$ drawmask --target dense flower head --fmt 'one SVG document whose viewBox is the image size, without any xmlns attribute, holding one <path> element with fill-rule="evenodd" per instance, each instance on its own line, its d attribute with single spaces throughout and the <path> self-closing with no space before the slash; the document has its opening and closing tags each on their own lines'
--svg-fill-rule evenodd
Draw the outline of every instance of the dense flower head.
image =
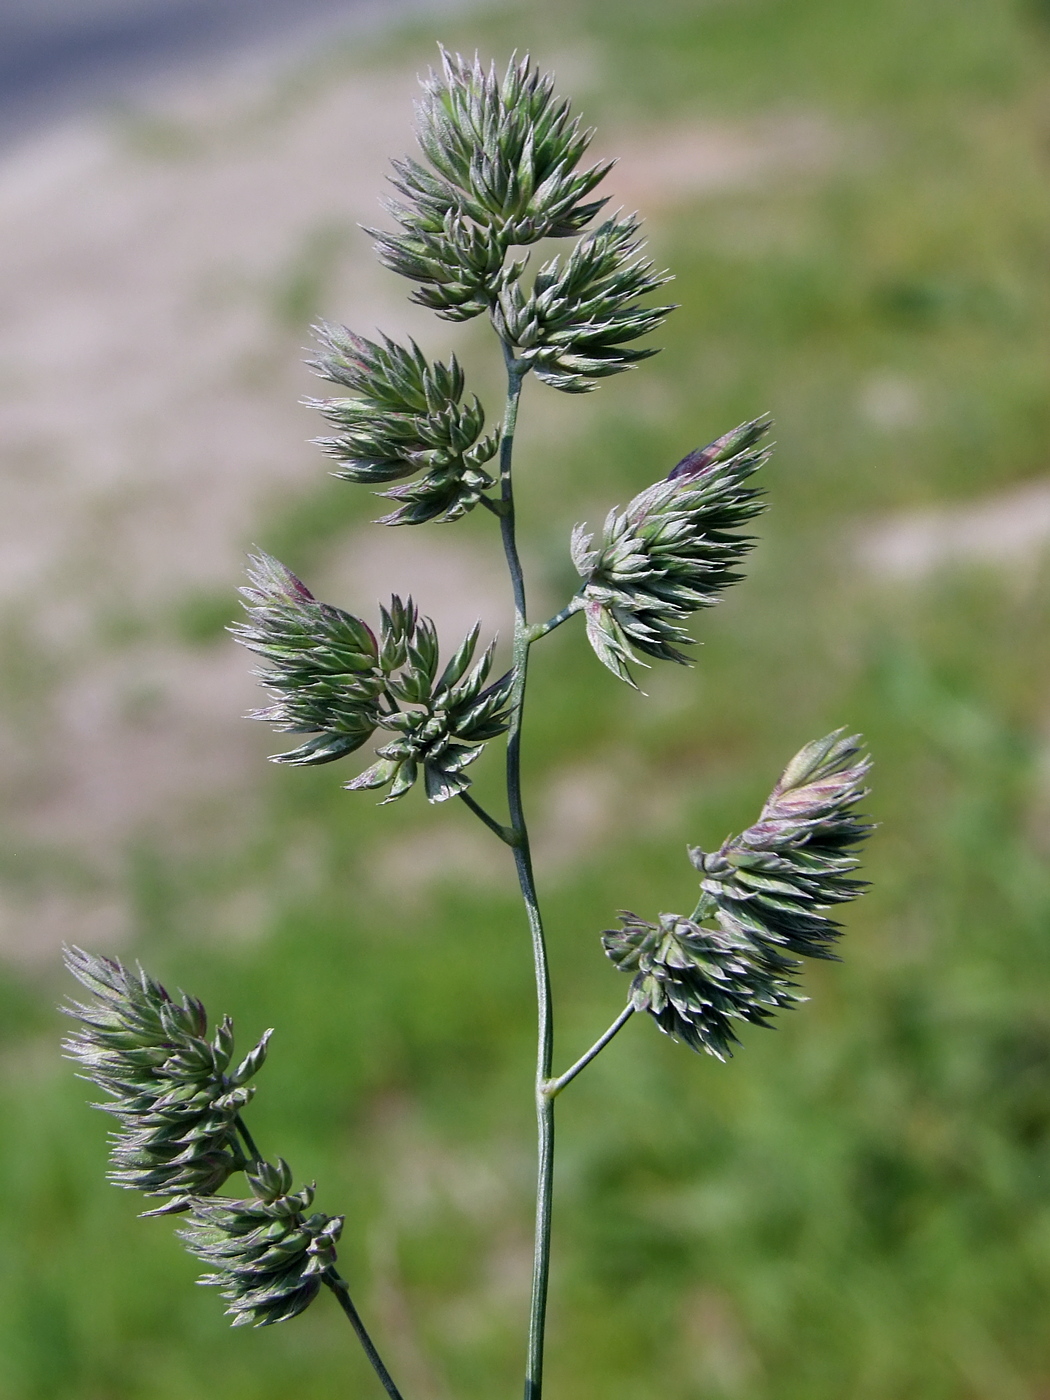
<svg viewBox="0 0 1050 1400">
<path fill-rule="evenodd" d="M 512 347 L 519 364 L 532 368 L 538 379 L 564 392 L 581 393 L 593 390 L 597 379 L 620 373 L 657 352 L 654 348 L 630 348 L 630 343 L 660 327 L 674 306 L 668 305 L 645 306 L 639 299 L 671 280 L 667 272 L 655 272 L 651 261 L 639 256 L 643 243 L 637 236 L 640 221 L 633 215 L 623 219 L 611 219 L 578 241 L 566 259 L 556 256 L 539 268 L 531 291 L 527 293 L 517 278 L 507 281 L 493 309 L 493 322 L 499 335 Z"/>
<path fill-rule="evenodd" d="M 379 636 L 355 616 L 317 601 L 297 577 L 270 556 L 260 555 L 251 560 L 251 587 L 244 589 L 249 621 L 231 629 L 236 639 L 271 663 L 256 674 L 275 695 L 275 703 L 250 716 L 270 722 L 279 731 L 311 734 L 297 749 L 274 756 L 275 761 L 302 766 L 328 762 L 356 750 L 381 728 L 395 737 L 377 749 L 379 761 L 345 786 L 353 790 L 390 787 L 388 802 L 410 790 L 421 772 L 429 801 L 440 802 L 468 789 L 471 780 L 462 771 L 479 757 L 487 741 L 507 730 L 511 673 L 486 686 L 492 666 L 494 643 L 474 662 L 480 627 L 475 626 L 442 671 L 440 666 L 438 637 L 432 621 L 420 616 L 411 599 L 392 598 L 390 608 L 380 610 Z"/>
<path fill-rule="evenodd" d="M 344 1218 L 310 1212 L 315 1188 L 307 1185 L 293 1194 L 291 1170 L 282 1159 L 275 1165 L 262 1161 L 247 1176 L 254 1195 L 247 1199 L 218 1198 L 192 1200 L 186 1228 L 178 1232 L 189 1251 L 213 1269 L 199 1280 L 200 1284 L 219 1286 L 235 1326 L 266 1326 L 294 1317 L 307 1307 L 319 1291 L 325 1273 L 333 1268 Z"/>
<path fill-rule="evenodd" d="M 329 762 L 352 752 L 368 741 L 378 722 L 378 705 L 385 684 L 375 632 L 360 619 L 336 607 L 318 601 L 301 580 L 277 560 L 261 552 L 250 559 L 249 570 L 250 586 L 242 589 L 248 620 L 229 629 L 236 640 L 264 659 L 267 665 L 254 673 L 275 698 L 272 704 L 252 712 L 250 717 L 269 722 L 279 732 L 313 735 L 298 748 L 274 757 L 276 762 L 307 765 Z"/>
<path fill-rule="evenodd" d="M 190 1197 L 214 1194 L 246 1162 L 237 1137 L 237 1116 L 255 1092 L 249 1081 L 265 1059 L 269 1031 L 236 1069 L 230 1070 L 233 1050 L 233 1024 L 227 1016 L 209 1039 L 206 1011 L 200 1002 L 184 995 L 177 1001 L 141 969 L 131 970 L 118 961 L 71 948 L 66 951 L 66 966 L 91 995 L 91 1001 L 70 1003 L 65 1012 L 79 1021 L 82 1029 L 63 1043 L 67 1053 L 112 1101 L 97 1105 L 116 1117 L 121 1127 L 113 1136 L 111 1181 L 121 1186 L 170 1200 L 156 1214 L 185 1210 Z"/>
<path fill-rule="evenodd" d="M 503 266 L 510 247 L 579 233 L 607 201 L 587 199 L 612 165 L 602 162 L 580 172 L 577 168 L 593 136 L 571 115 L 568 103 L 555 97 L 552 76 L 540 74 L 526 58 L 511 61 L 501 79 L 495 68 L 441 50 L 441 73 L 428 75 L 417 110 L 419 143 L 426 165 L 410 158 L 394 162 L 393 184 L 404 200 L 389 200 L 386 206 L 402 230 L 398 234 L 373 230 L 380 259 L 386 266 L 421 285 L 413 298 L 451 320 L 467 319 L 489 309 L 502 287 L 521 274 L 522 263 Z"/>
<path fill-rule="evenodd" d="M 695 611 L 713 605 L 725 589 L 742 576 L 732 567 L 751 549 L 753 540 L 736 532 L 763 509 L 759 491 L 749 480 L 768 459 L 771 448 L 760 445 L 770 423 L 763 418 L 744 424 L 684 458 L 667 477 L 638 494 L 624 510 L 611 510 L 596 548 L 585 526 L 576 526 L 572 540 L 572 559 L 584 583 L 581 590 L 589 640 L 598 658 L 622 680 L 634 685 L 628 663 L 644 664 L 638 654 L 689 664 L 680 647 L 694 642 L 682 625 Z"/>
<path fill-rule="evenodd" d="M 701 888 L 723 930 L 750 939 L 772 962 L 782 964 L 794 955 L 829 959 L 841 929 L 826 911 L 855 897 L 866 887 L 852 875 L 860 863 L 854 851 L 872 828 L 858 818 L 854 807 L 867 793 L 863 783 L 871 764 L 858 745 L 859 736 L 846 736 L 839 730 L 804 747 L 788 766 L 764 806 L 758 822 L 736 837 L 728 838 L 714 853 L 691 847 L 690 859 L 703 876 Z"/>
<path fill-rule="evenodd" d="M 603 933 L 603 947 L 617 967 L 633 975 L 630 1000 L 636 1009 L 650 1012 L 663 1032 L 723 1059 L 731 1052 L 735 1024 L 744 1021 L 766 1025 L 775 1009 L 800 1002 L 791 978 L 801 956 L 828 958 L 841 929 L 826 911 L 857 896 L 865 886 L 851 875 L 858 865 L 855 850 L 872 828 L 857 817 L 855 805 L 867 794 L 862 782 L 870 766 L 856 740 L 837 731 L 803 748 L 789 764 L 763 808 L 759 821 L 712 853 L 690 848 L 690 860 L 703 875 L 699 904 L 689 917 L 662 913 L 656 925 L 628 912 L 621 914 L 622 928 Z"/>
<path fill-rule="evenodd" d="M 742 1020 L 766 1026 L 776 1008 L 798 1001 L 788 981 L 752 959 L 747 941 L 676 914 L 661 914 L 655 925 L 626 910 L 620 916 L 622 929 L 608 930 L 601 936 L 606 953 L 620 970 L 634 974 L 629 997 L 636 1011 L 648 1011 L 666 1034 L 724 1060 L 737 1040 L 733 1024 Z"/>
<path fill-rule="evenodd" d="M 381 518 L 381 523 L 393 525 L 455 520 L 473 508 L 495 480 L 483 467 L 498 451 L 499 429 L 482 437 L 486 417 L 477 396 L 464 403 L 465 378 L 454 355 L 448 364 L 429 362 L 412 340 L 407 348 L 384 336 L 380 345 L 346 329 L 322 323 L 316 330 L 321 349 L 309 363 L 321 377 L 352 390 L 357 396 L 309 400 L 338 431 L 314 441 L 340 465 L 335 475 L 352 483 L 384 483 L 419 476 L 382 494 L 398 502 L 398 509 Z"/>
<path fill-rule="evenodd" d="M 432 627 L 418 634 L 407 667 L 389 687 L 389 693 L 407 706 L 385 715 L 381 723 L 397 737 L 377 750 L 380 761 L 346 785 L 353 790 L 390 787 L 385 803 L 396 800 L 412 787 L 421 769 L 427 798 L 433 802 L 445 801 L 471 786 L 463 770 L 479 757 L 487 741 L 507 730 L 512 674 L 508 673 L 486 687 L 492 664 L 494 643 L 472 667 L 479 631 L 476 625 L 440 675 L 437 639 Z"/>
</svg>

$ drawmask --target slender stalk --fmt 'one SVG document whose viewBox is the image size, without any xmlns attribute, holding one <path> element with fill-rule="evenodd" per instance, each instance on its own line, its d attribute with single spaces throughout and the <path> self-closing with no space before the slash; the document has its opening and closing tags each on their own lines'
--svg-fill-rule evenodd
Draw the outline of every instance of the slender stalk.
<svg viewBox="0 0 1050 1400">
<path fill-rule="evenodd" d="M 347 1283 L 335 1269 L 330 1267 L 322 1274 L 325 1283 L 335 1295 L 353 1327 L 370 1363 L 391 1400 L 402 1400 L 401 1395 L 378 1353 L 351 1299 Z"/>
<path fill-rule="evenodd" d="M 523 810 L 520 775 L 521 737 L 529 650 L 531 639 L 527 622 L 524 580 L 516 545 L 514 504 L 511 469 L 519 399 L 524 372 L 504 344 L 508 376 L 507 402 L 500 447 L 501 533 L 513 589 L 515 612 L 514 639 L 514 677 L 507 749 L 507 796 L 514 842 L 514 858 L 532 939 L 538 1012 L 536 1091 L 538 1157 L 533 1279 L 524 1400 L 539 1400 L 541 1394 L 546 1308 L 549 1275 L 554 1137 L 553 1100 L 543 1091 L 551 1071 L 553 1036 L 550 980 L 544 935 L 532 868 L 528 834 Z"/>
<path fill-rule="evenodd" d="M 583 598 L 579 595 L 575 595 L 569 604 L 545 623 L 534 626 L 528 629 L 528 639 L 530 643 L 538 640 L 559 626 L 584 606 Z"/>
<path fill-rule="evenodd" d="M 367 1331 L 351 1299 L 348 1284 L 334 1268 L 330 1267 L 323 1273 L 323 1280 L 336 1296 L 344 1312 L 350 1321 L 368 1359 L 384 1388 L 393 1400 L 403 1400 Z M 235 1125 L 250 1156 L 249 1166 L 257 1165 L 264 1160 L 240 1114 L 236 1116 Z"/>
<path fill-rule="evenodd" d="M 257 1165 L 263 1161 L 262 1156 L 240 1114 L 239 1113 L 235 1119 L 235 1126 L 243 1141 L 249 1155 L 248 1165 Z"/>
<path fill-rule="evenodd" d="M 636 1008 L 629 1003 L 607 1030 L 573 1066 L 558 1078 L 546 1080 L 543 1092 L 551 1099 L 558 1095 L 609 1043 L 630 1018 Z"/>
<path fill-rule="evenodd" d="M 512 829 L 501 824 L 486 811 L 468 792 L 464 791 L 459 794 L 461 799 L 470 810 L 505 843 L 513 846 L 515 842 L 515 837 Z"/>
</svg>

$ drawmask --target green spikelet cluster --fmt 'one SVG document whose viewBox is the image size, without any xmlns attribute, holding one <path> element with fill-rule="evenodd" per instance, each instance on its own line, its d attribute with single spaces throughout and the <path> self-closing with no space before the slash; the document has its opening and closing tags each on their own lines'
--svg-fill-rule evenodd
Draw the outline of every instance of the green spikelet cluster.
<svg viewBox="0 0 1050 1400">
<path fill-rule="evenodd" d="M 762 963 L 753 961 L 749 943 L 676 914 L 662 914 L 654 925 L 625 910 L 621 916 L 622 929 L 605 931 L 602 941 L 607 955 L 620 970 L 633 975 L 630 999 L 636 1010 L 648 1011 L 666 1034 L 724 1060 L 729 1057 L 735 1040 L 734 1021 L 767 1025 L 775 1010 L 798 1000 L 787 981 Z"/>
<path fill-rule="evenodd" d="M 251 715 L 269 722 L 279 731 L 312 735 L 296 749 L 274 756 L 275 761 L 300 766 L 330 762 L 357 749 L 380 728 L 392 732 L 395 738 L 378 749 L 379 761 L 345 786 L 354 790 L 390 787 L 388 802 L 410 790 L 422 770 L 428 800 L 439 803 L 467 789 L 471 782 L 462 771 L 479 757 L 487 741 L 505 731 L 512 678 L 510 672 L 486 687 L 492 666 L 493 645 L 473 664 L 480 630 L 476 625 L 440 674 L 439 643 L 432 621 L 420 617 L 412 602 L 393 597 L 389 611 L 382 608 L 379 639 L 363 621 L 340 609 L 318 602 L 299 579 L 271 556 L 259 555 L 252 559 L 251 587 L 242 589 L 249 621 L 231 629 L 236 639 L 270 663 L 256 674 L 275 696 L 275 703 Z"/>
<path fill-rule="evenodd" d="M 748 482 L 768 459 L 771 449 L 758 445 L 770 426 L 767 418 L 746 423 L 684 458 L 666 478 L 637 495 L 624 510 L 613 509 L 606 519 L 600 543 L 594 548 L 584 525 L 574 529 L 571 548 L 574 565 L 585 582 L 581 590 L 588 638 L 598 658 L 619 678 L 634 686 L 628 663 L 644 664 L 636 653 L 689 665 L 680 647 L 694 642 L 682 625 L 693 613 L 716 603 L 722 591 L 741 577 L 732 567 L 751 549 L 752 540 L 735 532 L 761 512 L 760 492 Z"/>
<path fill-rule="evenodd" d="M 378 345 L 343 328 L 323 324 L 316 329 L 321 350 L 309 363 L 323 378 L 351 389 L 358 396 L 309 401 L 338 430 L 336 435 L 315 439 L 316 444 L 339 463 L 338 478 L 359 484 L 384 483 L 423 474 L 381 494 L 399 503 L 396 509 L 378 523 L 397 525 L 456 520 L 473 508 L 495 480 L 483 468 L 498 450 L 499 427 L 483 438 L 484 411 L 477 397 L 463 403 L 465 377 L 454 355 L 448 365 L 428 361 L 413 341 L 408 349 L 385 337 Z"/>
<path fill-rule="evenodd" d="M 177 1232 L 189 1251 L 213 1270 L 200 1278 L 200 1284 L 220 1287 L 234 1326 L 266 1326 L 292 1318 L 303 1311 L 318 1294 L 326 1272 L 333 1268 L 344 1218 L 309 1212 L 315 1189 L 311 1184 L 292 1194 L 292 1175 L 287 1163 L 280 1159 L 276 1165 L 262 1162 L 246 1175 L 254 1195 L 248 1199 L 217 1198 L 192 1201 L 186 1227 Z"/>
<path fill-rule="evenodd" d="M 168 1197 L 167 1204 L 152 1215 L 184 1211 L 192 1197 L 213 1194 L 247 1162 L 237 1135 L 237 1117 L 255 1091 L 248 1082 L 264 1062 L 270 1031 L 232 1072 L 233 1027 L 226 1017 L 209 1039 L 206 1011 L 200 1002 L 184 995 L 178 1002 L 140 968 L 132 971 L 117 961 L 72 948 L 66 951 L 66 967 L 91 994 L 91 1002 L 74 1002 L 63 1009 L 83 1027 L 63 1045 L 88 1078 L 113 1101 L 97 1105 L 117 1118 L 120 1128 L 113 1136 L 110 1181 L 153 1197 Z"/>
<path fill-rule="evenodd" d="M 465 320 L 489 310 L 505 283 L 521 275 L 522 262 L 503 267 L 508 249 L 544 238 L 572 236 L 585 226 L 607 201 L 587 199 L 611 167 L 611 161 L 577 171 L 593 135 L 570 115 L 569 104 L 554 97 L 552 76 L 542 75 L 525 60 L 510 63 L 501 80 L 493 67 L 486 72 L 476 55 L 472 62 L 442 50 L 442 72 L 430 75 L 417 108 L 419 143 L 427 165 L 410 158 L 394 162 L 394 186 L 407 202 L 392 200 L 386 206 L 402 230 L 395 234 L 372 229 L 381 263 L 420 285 L 412 298 L 449 320 Z"/>
<path fill-rule="evenodd" d="M 439 676 L 438 640 L 432 626 L 424 620 L 418 627 L 406 664 L 399 676 L 388 684 L 388 694 L 397 701 L 417 708 L 401 708 L 383 715 L 382 725 L 397 736 L 377 751 L 381 760 L 345 786 L 353 790 L 391 787 L 385 802 L 394 801 L 410 789 L 422 769 L 426 794 L 430 802 L 442 802 L 467 790 L 471 782 L 462 771 L 480 756 L 488 740 L 504 732 L 508 725 L 508 708 L 513 677 L 509 672 L 489 686 L 484 685 L 492 667 L 493 645 L 471 667 L 480 630 L 475 626 Z"/>
<path fill-rule="evenodd" d="M 513 348 L 517 362 L 532 369 L 539 380 L 564 392 L 581 393 L 594 390 L 596 380 L 624 371 L 657 352 L 655 348 L 631 349 L 628 344 L 658 328 L 672 309 L 671 305 L 643 306 L 639 299 L 671 280 L 667 273 L 654 273 L 652 262 L 639 256 L 643 243 L 636 236 L 640 225 L 635 216 L 608 221 L 577 243 L 567 258 L 555 257 L 539 268 L 531 292 L 526 292 L 517 278 L 507 281 L 493 309 L 493 322 L 498 333 Z"/>
<path fill-rule="evenodd" d="M 710 854 L 691 847 L 690 860 L 703 874 L 701 899 L 691 918 L 663 913 L 654 925 L 625 910 L 620 929 L 604 931 L 601 942 L 614 965 L 633 975 L 631 1000 L 636 1010 L 649 1011 L 663 1032 L 723 1059 L 735 1041 L 734 1023 L 769 1024 L 773 1010 L 799 1002 L 789 975 L 799 967 L 798 957 L 828 958 L 841 929 L 826 911 L 857 896 L 865 886 L 851 875 L 859 863 L 854 851 L 872 829 L 856 817 L 855 806 L 867 793 L 862 783 L 870 765 L 856 741 L 838 731 L 804 747 L 788 766 L 765 805 L 758 822 Z"/>
<path fill-rule="evenodd" d="M 866 886 L 852 876 L 859 864 L 855 850 L 872 828 L 857 817 L 854 807 L 867 794 L 863 784 L 871 764 L 858 745 L 859 736 L 843 736 L 841 729 L 804 747 L 788 766 L 764 806 L 758 822 L 711 853 L 692 847 L 688 855 L 702 876 L 701 889 L 725 932 L 749 939 L 772 964 L 792 966 L 792 957 L 832 958 L 840 927 L 827 911 L 856 897 Z"/>
</svg>

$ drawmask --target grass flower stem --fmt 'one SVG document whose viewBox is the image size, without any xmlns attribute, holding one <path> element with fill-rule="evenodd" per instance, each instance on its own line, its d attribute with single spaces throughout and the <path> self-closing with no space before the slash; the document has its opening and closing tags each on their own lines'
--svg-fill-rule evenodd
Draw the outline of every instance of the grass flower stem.
<svg viewBox="0 0 1050 1400">
<path fill-rule="evenodd" d="M 605 1047 L 618 1033 L 634 1013 L 635 1007 L 629 1003 L 599 1039 L 562 1075 L 546 1081 L 543 1091 L 550 1100 L 556 1097 Z"/>
<path fill-rule="evenodd" d="M 335 1269 L 331 1267 L 325 1270 L 323 1277 L 325 1283 L 336 1297 L 349 1320 L 376 1374 L 391 1400 L 402 1400 L 401 1394 L 380 1357 L 352 1301 L 347 1283 Z"/>
<path fill-rule="evenodd" d="M 521 739 L 529 649 L 531 642 L 527 620 L 524 579 L 516 544 L 512 470 L 513 444 L 524 371 L 504 342 L 508 379 L 507 401 L 500 447 L 501 534 L 513 589 L 515 611 L 513 679 L 507 749 L 506 778 L 514 857 L 532 940 L 536 986 L 538 1020 L 536 1086 L 538 1152 L 533 1277 L 525 1390 L 525 1400 L 541 1400 L 546 1307 L 549 1277 L 554 1139 L 553 1099 L 544 1091 L 552 1070 L 553 1032 L 550 979 L 545 939 L 531 862 L 528 833 L 522 803 L 520 769 Z"/>
<path fill-rule="evenodd" d="M 584 605 L 584 598 L 578 593 L 573 598 L 570 603 L 546 622 L 532 627 L 528 629 L 528 639 L 530 643 L 538 640 L 552 631 L 581 609 Z"/>
<path fill-rule="evenodd" d="M 505 843 L 512 846 L 515 844 L 515 835 L 511 828 L 500 823 L 489 813 L 470 795 L 469 791 L 465 791 L 458 794 L 466 806 L 491 830 Z"/>
<path fill-rule="evenodd" d="M 254 1165 L 263 1161 L 262 1155 L 243 1120 L 242 1116 L 238 1114 L 235 1120 L 235 1126 L 241 1137 L 248 1154 L 249 1164 Z"/>
</svg>

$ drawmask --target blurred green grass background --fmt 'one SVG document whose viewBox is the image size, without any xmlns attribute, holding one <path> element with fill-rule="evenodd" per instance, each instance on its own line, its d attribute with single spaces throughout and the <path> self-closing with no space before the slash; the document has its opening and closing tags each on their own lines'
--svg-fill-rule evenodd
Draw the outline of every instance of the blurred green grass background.
<svg viewBox="0 0 1050 1400">
<path fill-rule="evenodd" d="M 994 0 L 732 0 L 719 3 L 563 0 L 502 7 L 445 23 L 446 43 L 503 57 L 514 47 L 592 68 L 561 85 L 600 129 L 765 119 L 785 113 L 817 118 L 842 146 L 830 162 L 674 203 L 650 220 L 654 254 L 676 272 L 674 314 L 659 358 L 605 386 L 579 411 L 535 384 L 525 394 L 520 454 L 522 534 L 550 597 L 571 584 L 563 552 L 566 530 L 663 474 L 687 449 L 768 408 L 779 440 L 749 579 L 700 624 L 696 670 L 653 674 L 646 701 L 606 677 L 570 626 L 536 649 L 527 734 L 527 780 L 536 791 L 572 764 L 610 777 L 604 800 L 616 808 L 601 844 L 546 882 L 561 1066 L 577 1055 L 621 1006 L 625 988 L 596 939 L 618 908 L 686 908 L 694 887 L 683 849 L 744 825 L 794 749 L 841 723 L 865 732 L 875 758 L 869 895 L 849 914 L 843 964 L 806 970 L 810 1002 L 721 1067 L 633 1023 L 561 1101 L 548 1384 L 551 1396 L 709 1400 L 1033 1400 L 1050 1395 L 1050 795 L 1047 569 L 958 564 L 908 584 L 879 578 L 858 560 L 857 529 L 896 510 L 970 501 L 1047 475 L 1050 405 L 1050 6 Z M 243 1045 L 268 1024 L 279 1028 L 250 1122 L 263 1147 L 319 1183 L 320 1207 L 348 1214 L 341 1256 L 356 1295 L 410 1400 L 515 1394 L 521 1378 L 531 1228 L 533 997 L 525 921 L 508 880 L 437 879 L 415 894 L 373 871 L 377 837 L 400 842 L 407 865 L 435 828 L 466 829 L 470 815 L 410 801 L 379 813 L 329 771 L 266 773 L 251 845 L 206 859 L 143 843 L 131 865 L 137 953 L 154 973 L 234 1015 Z M 56 1054 L 55 985 L 5 970 L 0 988 L 4 1141 L 0 1165 L 0 1393 L 18 1400 L 268 1400 L 378 1393 L 339 1313 L 323 1298 L 303 1319 L 259 1334 L 232 1333 L 163 1222 L 136 1220 L 137 1200 L 104 1185 L 104 1122 Z M 305 574 L 337 532 L 367 517 L 369 502 L 330 482 L 261 527 L 260 541 Z M 252 942 L 215 943 L 206 911 L 257 873 L 266 898 Z M 353 62 L 429 61 L 434 28 L 420 23 L 387 37 Z M 905 385 L 914 412 L 870 413 L 872 384 Z M 204 598 L 184 629 L 207 647 L 222 609 Z M 314 306 L 309 285 L 287 311 L 295 325 L 316 309 L 352 322 L 353 307 Z M 478 786 L 497 801 L 498 767 L 490 756 Z"/>
</svg>

